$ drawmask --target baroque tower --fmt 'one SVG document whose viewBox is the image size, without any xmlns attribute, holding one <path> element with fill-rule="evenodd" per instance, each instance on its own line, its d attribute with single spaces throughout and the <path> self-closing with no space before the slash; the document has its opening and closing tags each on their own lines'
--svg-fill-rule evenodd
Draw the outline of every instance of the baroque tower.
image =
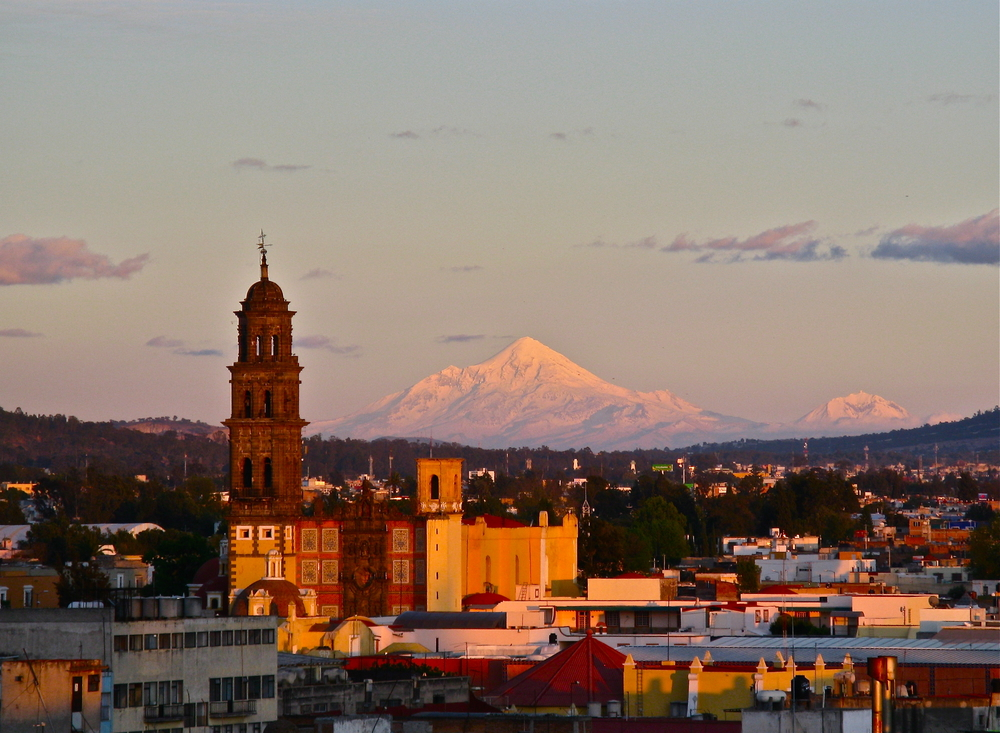
<svg viewBox="0 0 1000 733">
<path fill-rule="evenodd" d="M 261 254 L 260 279 L 250 287 L 240 310 L 235 312 L 238 319 L 238 359 L 231 367 L 231 417 L 223 422 L 229 428 L 230 448 L 230 494 L 229 571 L 231 592 L 245 587 L 255 580 L 274 574 L 274 557 L 283 557 L 281 574 L 294 583 L 294 522 L 300 513 L 301 495 L 301 431 L 308 423 L 299 416 L 299 391 L 301 366 L 292 351 L 292 312 L 279 286 L 269 280 L 263 232 L 259 244 Z M 272 560 L 270 568 L 266 562 L 270 552 Z"/>
</svg>

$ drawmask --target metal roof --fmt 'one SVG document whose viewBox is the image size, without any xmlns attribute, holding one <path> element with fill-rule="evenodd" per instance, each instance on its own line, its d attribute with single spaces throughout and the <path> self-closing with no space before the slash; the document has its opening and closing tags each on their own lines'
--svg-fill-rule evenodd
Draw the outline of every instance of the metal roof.
<svg viewBox="0 0 1000 733">
<path fill-rule="evenodd" d="M 794 638 L 770 637 L 726 637 L 695 646 L 681 645 L 636 646 L 618 647 L 619 651 L 631 655 L 636 662 L 691 661 L 696 656 L 703 659 L 706 651 L 711 651 L 712 660 L 721 663 L 757 663 L 761 657 L 770 662 L 778 651 L 787 659 L 790 654 L 801 663 L 812 664 L 818 652 L 828 664 L 839 664 L 848 653 L 855 663 L 864 663 L 871 656 L 896 656 L 900 664 L 970 666 L 1000 666 L 1000 634 L 996 642 L 948 643 L 933 639 L 906 639 L 859 637 L 816 637 Z"/>
</svg>

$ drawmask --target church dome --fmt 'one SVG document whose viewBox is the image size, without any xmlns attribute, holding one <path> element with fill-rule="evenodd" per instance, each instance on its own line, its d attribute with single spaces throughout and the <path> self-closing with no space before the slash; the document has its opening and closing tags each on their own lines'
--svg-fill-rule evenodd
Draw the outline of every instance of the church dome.
<svg viewBox="0 0 1000 733">
<path fill-rule="evenodd" d="M 265 578 L 256 581 L 245 588 L 237 597 L 232 606 L 231 615 L 238 616 L 244 616 L 251 615 L 250 608 L 256 605 L 252 602 L 266 597 L 270 601 L 264 605 L 265 615 L 273 615 L 286 618 L 290 615 L 290 607 L 294 606 L 296 617 L 307 616 L 307 609 L 299 590 L 295 585 L 284 579 Z"/>
<path fill-rule="evenodd" d="M 243 302 L 244 310 L 253 310 L 276 309 L 287 310 L 287 302 L 284 298 L 282 290 L 277 284 L 264 277 L 249 287 L 245 301 Z"/>
</svg>

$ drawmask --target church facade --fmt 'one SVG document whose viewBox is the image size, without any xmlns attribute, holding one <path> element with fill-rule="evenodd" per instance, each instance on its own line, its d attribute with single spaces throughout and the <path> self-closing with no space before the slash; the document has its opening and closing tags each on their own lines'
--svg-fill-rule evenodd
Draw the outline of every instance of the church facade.
<svg viewBox="0 0 1000 733">
<path fill-rule="evenodd" d="M 326 514 L 318 506 L 311 517 L 303 513 L 301 439 L 306 422 L 299 414 L 300 365 L 292 350 L 292 318 L 294 314 L 280 287 L 269 278 L 266 253 L 261 249 L 261 278 L 251 286 L 237 313 L 239 357 L 230 367 L 231 415 L 224 423 L 230 431 L 230 509 L 228 541 L 222 571 L 228 578 L 230 607 L 246 613 L 276 613 L 261 596 L 253 603 L 237 602 L 241 592 L 263 579 L 288 581 L 310 599 L 308 606 L 317 615 L 334 618 L 395 615 L 410 610 L 458 611 L 464 595 L 496 589 L 513 598 L 521 585 L 536 596 L 575 594 L 577 522 L 573 515 L 565 517 L 562 527 L 549 527 L 545 516 L 534 526 L 493 518 L 462 522 L 462 459 L 447 458 L 418 459 L 414 515 L 405 514 L 389 502 L 376 500 L 370 491 Z"/>
</svg>

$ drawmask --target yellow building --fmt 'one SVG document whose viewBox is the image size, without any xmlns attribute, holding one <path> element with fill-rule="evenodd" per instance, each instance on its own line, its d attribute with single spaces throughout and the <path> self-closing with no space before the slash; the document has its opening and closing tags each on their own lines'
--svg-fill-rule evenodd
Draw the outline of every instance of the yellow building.
<svg viewBox="0 0 1000 733">
<path fill-rule="evenodd" d="M 427 517 L 427 611 L 457 612 L 462 610 L 462 599 L 469 594 L 484 592 L 498 593 L 512 599 L 531 600 L 554 596 L 576 596 L 578 519 L 573 515 L 564 516 L 562 526 L 549 526 L 547 512 L 540 512 L 536 527 L 500 517 L 482 516 L 463 520 L 461 486 L 462 458 L 417 459 L 417 513 Z"/>
<path fill-rule="evenodd" d="M 805 676 L 813 690 L 820 690 L 827 686 L 838 689 L 845 679 L 853 680 L 853 665 L 849 656 L 842 663 L 828 666 L 819 653 L 812 663 L 799 665 L 791 656 L 786 660 L 779 653 L 769 664 L 762 656 L 756 666 L 745 664 L 715 664 L 709 650 L 702 658 L 696 657 L 690 662 L 676 662 L 664 660 L 638 662 L 629 654 L 624 665 L 624 703 L 626 716 L 647 717 L 685 717 L 697 714 L 711 714 L 722 720 L 738 718 L 736 711 L 753 706 L 756 693 L 764 690 L 788 691 L 797 675 Z"/>
</svg>

